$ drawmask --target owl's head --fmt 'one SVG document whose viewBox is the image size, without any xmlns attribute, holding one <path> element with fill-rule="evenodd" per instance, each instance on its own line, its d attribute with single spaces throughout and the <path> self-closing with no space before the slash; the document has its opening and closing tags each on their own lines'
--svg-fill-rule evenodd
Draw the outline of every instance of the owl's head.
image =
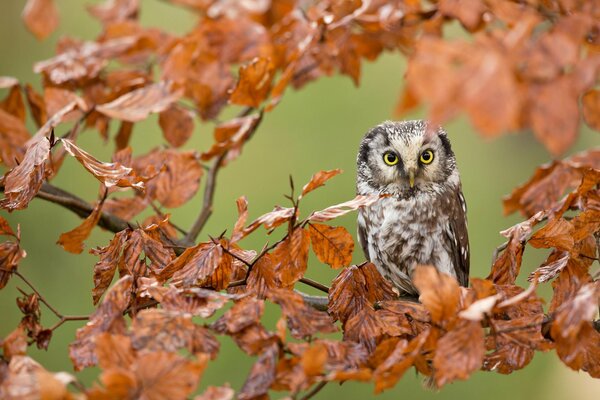
<svg viewBox="0 0 600 400">
<path fill-rule="evenodd" d="M 426 121 L 418 120 L 411 121 L 387 121 L 373 128 L 366 134 L 361 143 L 357 159 L 358 174 L 357 179 L 357 191 L 361 194 L 367 194 L 372 192 L 395 194 L 409 194 L 424 190 L 433 190 L 440 184 L 451 184 L 458 185 L 458 173 L 456 167 L 455 157 L 445 131 L 440 127 L 436 129 L 429 127 Z"/>
</svg>

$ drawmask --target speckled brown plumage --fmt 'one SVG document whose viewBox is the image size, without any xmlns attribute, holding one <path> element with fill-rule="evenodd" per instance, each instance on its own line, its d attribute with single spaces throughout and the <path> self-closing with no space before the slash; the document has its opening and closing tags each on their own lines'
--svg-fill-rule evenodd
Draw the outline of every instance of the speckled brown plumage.
<svg viewBox="0 0 600 400">
<path fill-rule="evenodd" d="M 362 140 L 357 159 L 357 194 L 386 194 L 390 195 L 359 211 L 358 222 L 359 240 L 367 258 L 377 266 L 378 270 L 404 294 L 418 295 L 411 278 L 415 266 L 421 264 L 432 264 L 439 270 L 455 277 L 463 287 L 468 284 L 469 264 L 469 249 L 466 216 L 466 204 L 462 193 L 459 175 L 450 143 L 443 128 L 429 129 L 425 121 L 385 122 L 370 130 Z M 433 160 L 429 165 L 419 160 L 421 156 L 427 149 L 433 153 Z M 395 165 L 387 165 L 383 158 L 386 153 L 393 153 L 397 158 Z M 413 186 L 409 183 L 413 174 Z"/>
</svg>

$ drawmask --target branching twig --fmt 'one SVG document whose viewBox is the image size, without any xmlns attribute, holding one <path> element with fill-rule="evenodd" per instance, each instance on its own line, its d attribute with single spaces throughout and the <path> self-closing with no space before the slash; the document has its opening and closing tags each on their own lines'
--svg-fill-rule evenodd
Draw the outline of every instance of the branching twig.
<svg viewBox="0 0 600 400">
<path fill-rule="evenodd" d="M 326 286 L 309 278 L 303 277 L 301 278 L 300 278 L 299 282 L 301 282 L 316 289 L 320 290 L 326 293 L 329 293 L 329 287 Z"/>
</svg>

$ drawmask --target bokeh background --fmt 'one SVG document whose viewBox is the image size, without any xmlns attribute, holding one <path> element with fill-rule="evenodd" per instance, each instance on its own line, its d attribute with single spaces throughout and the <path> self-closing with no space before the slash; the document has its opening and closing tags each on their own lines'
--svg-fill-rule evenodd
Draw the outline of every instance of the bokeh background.
<svg viewBox="0 0 600 400">
<path fill-rule="evenodd" d="M 376 63 L 364 63 L 360 88 L 356 88 L 347 77 L 322 78 L 298 91 L 288 91 L 275 111 L 267 115 L 254 138 L 244 147 L 243 155 L 220 173 L 217 187 L 214 214 L 202 233 L 201 240 L 231 228 L 236 218 L 235 199 L 243 194 L 249 199 L 251 219 L 268 211 L 276 204 L 287 205 L 283 195 L 289 193 L 290 174 L 299 189 L 316 171 L 341 167 L 345 172 L 305 199 L 300 210 L 305 213 L 353 198 L 356 148 L 364 132 L 381 121 L 394 118 L 393 111 L 401 90 L 406 63 L 401 53 L 382 56 Z M 458 119 L 446 125 L 456 153 L 469 209 L 468 213 L 472 254 L 472 276 L 484 277 L 488 274 L 492 250 L 503 241 L 499 231 L 519 221 L 519 216 L 503 217 L 500 198 L 530 176 L 537 165 L 550 161 L 551 157 L 529 132 L 504 136 L 491 142 L 478 136 L 466 119 Z M 85 251 L 81 256 L 67 253 L 55 244 L 60 234 L 79 225 L 79 218 L 55 205 L 35 199 L 27 210 L 9 215 L 1 211 L 14 227 L 21 225 L 24 247 L 29 255 L 20 263 L 20 269 L 42 292 L 51 303 L 64 314 L 85 314 L 91 312 L 92 268 L 97 259 Z M 599 399 L 600 381 L 570 370 L 551 353 L 538 353 L 527 368 L 508 376 L 478 371 L 469 381 L 450 384 L 438 392 L 423 388 L 422 379 L 410 370 L 395 388 L 377 396 L 378 399 L 506 399 Z M 100 33 L 100 24 L 88 15 L 84 7 L 90 0 L 57 0 L 61 18 L 59 29 L 46 41 L 38 43 L 19 20 L 25 1 L 3 0 L 0 6 L 0 75 L 13 76 L 40 89 L 40 79 L 32 71 L 32 63 L 51 57 L 58 37 L 66 35 L 90 40 Z M 236 390 L 241 387 L 253 361 L 238 350 L 230 339 L 224 337 L 218 361 L 209 364 L 199 388 L 229 382 Z M 159 27 L 169 32 L 184 33 L 194 26 L 196 19 L 192 13 L 159 0 L 144 0 L 142 6 L 141 25 Z M 67 349 L 81 323 L 70 322 L 57 329 L 47 352 L 31 348 L 28 353 L 51 371 L 72 371 Z M 62 171 L 52 183 L 90 201 L 96 200 L 98 182 L 71 159 L 67 159 Z M 5 336 L 19 323 L 20 315 L 15 303 L 18 288 L 29 289 L 15 277 L 0 294 L 0 338 Z M 155 116 L 135 126 L 132 143 L 136 155 L 164 143 Z M 371 384 L 346 383 L 327 385 L 315 398 L 363 399 L 375 397 Z M 77 143 L 101 159 L 108 160 L 113 148 L 112 140 L 105 144 L 95 131 L 86 131 Z M 201 204 L 201 192 L 182 208 L 173 211 L 172 221 L 183 227 L 190 226 Z M 185 147 L 204 151 L 212 141 L 212 124 L 197 122 L 194 136 Z M 327 284 L 338 274 L 311 256 L 307 276 Z M 569 153 L 600 145 L 599 134 L 582 126 L 579 139 Z M 542 262 L 543 254 L 527 249 L 519 283 L 524 286 L 527 274 Z M 271 239 L 261 233 L 242 241 L 242 246 L 259 250 L 266 240 L 277 241 L 277 231 Z M 97 228 L 87 243 L 87 249 L 108 243 L 111 236 Z M 91 368 L 77 375 L 88 386 L 94 381 L 99 370 Z M 355 233 L 355 213 L 336 221 Z M 50 326 L 57 319 L 43 307 L 43 321 Z M 267 320 L 275 321 L 278 315 L 275 307 L 269 308 Z M 361 262 L 364 256 L 356 248 L 353 261 Z M 425 114 L 422 109 L 406 118 L 419 118 Z M 538 291 L 547 298 L 551 291 L 546 287 Z M 112 124 L 111 139 L 119 126 Z M 29 129 L 36 130 L 30 120 Z"/>
</svg>

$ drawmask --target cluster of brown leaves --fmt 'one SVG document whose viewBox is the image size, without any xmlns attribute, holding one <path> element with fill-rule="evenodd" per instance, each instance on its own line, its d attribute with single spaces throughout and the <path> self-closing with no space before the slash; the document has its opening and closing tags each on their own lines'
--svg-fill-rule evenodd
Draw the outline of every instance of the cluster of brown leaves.
<svg viewBox="0 0 600 400">
<path fill-rule="evenodd" d="M 599 64 L 597 48 L 598 17 L 595 2 L 519 2 L 488 0 L 392 1 L 282 1 L 171 0 L 198 13 L 200 22 L 190 33 L 179 36 L 138 24 L 140 0 L 111 0 L 88 9 L 104 28 L 95 41 L 60 38 L 56 56 L 34 65 L 43 80 L 42 93 L 9 77 L 0 77 L 0 88 L 8 91 L 0 106 L 0 161 L 9 169 L 0 180 L 4 194 L 0 207 L 9 211 L 25 209 L 36 195 L 52 200 L 86 217 L 80 225 L 58 237 L 58 244 L 71 253 L 82 253 L 87 238 L 98 223 L 115 234 L 107 245 L 90 251 L 99 258 L 93 269 L 92 302 L 98 306 L 69 348 L 75 370 L 97 365 L 102 369 L 98 384 L 86 390 L 71 374 L 51 374 L 25 354 L 30 343 L 47 349 L 53 330 L 67 321 L 83 318 L 58 314 L 36 290 L 17 300 L 24 317 L 18 327 L 1 342 L 0 397 L 183 399 L 192 394 L 207 363 L 219 355 L 219 336 L 229 336 L 244 353 L 258 357 L 237 397 L 241 399 L 264 399 L 271 390 L 296 393 L 334 381 L 373 381 L 377 392 L 393 387 L 411 366 L 439 387 L 483 369 L 507 374 L 527 366 L 536 351 L 554 349 L 567 366 L 600 378 L 600 332 L 596 317 L 600 286 L 589 270 L 598 257 L 600 230 L 600 151 L 591 151 L 539 168 L 529 181 L 505 199 L 505 212 L 521 211 L 528 219 L 502 233 L 509 239 L 487 279 L 472 279 L 470 288 L 460 288 L 455 280 L 430 266 L 419 267 L 414 275 L 421 302 L 400 299 L 372 264 L 350 266 L 355 243 L 346 228 L 323 224 L 379 199 L 364 196 L 300 217 L 300 200 L 342 171 L 322 171 L 314 175 L 287 207 L 280 206 L 248 223 L 247 199 L 237 199 L 238 217 L 232 232 L 196 244 L 196 237 L 210 215 L 217 171 L 239 156 L 265 115 L 280 103 L 285 90 L 337 72 L 348 75 L 358 85 L 362 59 L 373 60 L 383 51 L 397 49 L 409 54 L 408 85 L 400 106 L 403 111 L 422 102 L 430 103 L 432 120 L 440 122 L 465 109 L 480 132 L 487 135 L 530 127 L 552 152 L 562 152 L 575 138 L 580 118 L 579 99 L 587 124 L 598 129 L 599 102 L 595 85 Z M 100 182 L 98 201 L 92 206 L 49 185 L 69 155 Z M 200 154 L 179 149 L 192 135 L 196 120 L 215 120 L 227 104 L 246 107 L 236 118 L 216 124 L 213 145 Z M 26 252 L 20 247 L 20 235 L 0 216 L 0 234 L 11 238 L 0 245 L 0 290 L 15 273 Z M 29 0 L 22 15 L 29 29 L 40 39 L 49 35 L 59 22 L 53 0 Z M 195 225 L 183 236 L 159 207 L 179 208 L 197 193 L 206 170 L 204 204 Z M 166 145 L 137 155 L 128 145 L 136 123 L 155 113 Z M 515 285 L 526 245 L 551 250 L 546 262 L 532 272 L 527 290 Z M 102 161 L 76 143 L 84 128 L 91 128 L 114 143 L 113 159 Z M 305 278 L 311 248 L 319 261 L 341 271 L 329 288 Z M 240 242 L 262 226 L 268 232 L 287 227 L 279 241 L 258 251 L 241 247 Z M 457 19 L 475 38 L 468 42 L 442 40 L 443 23 Z M 228 386 L 212 387 L 196 399 L 231 399 L 235 393 Z M 265 326 L 262 319 L 266 302 L 280 307 L 282 316 L 274 327 Z M 537 285 L 552 280 L 554 295 L 547 310 L 535 292 Z M 40 301 L 61 320 L 47 329 L 40 323 Z M 303 282 L 328 293 L 320 300 L 294 291 Z M 150 206 L 157 213 L 140 224 L 128 223 Z M 39 127 L 32 135 L 25 124 L 28 115 Z M 73 124 L 61 137 L 54 135 L 66 123 Z M 68 384 L 80 389 L 78 394 L 68 392 Z M 214 323 L 203 321 L 220 313 Z"/>
</svg>

